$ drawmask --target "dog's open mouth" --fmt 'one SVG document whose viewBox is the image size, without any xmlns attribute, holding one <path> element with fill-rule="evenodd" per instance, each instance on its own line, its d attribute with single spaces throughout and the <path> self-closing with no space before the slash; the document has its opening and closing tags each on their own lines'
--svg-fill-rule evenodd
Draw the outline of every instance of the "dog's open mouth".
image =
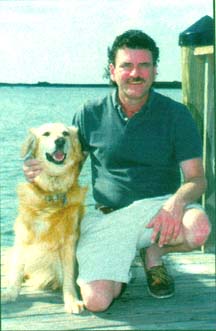
<svg viewBox="0 0 216 331">
<path fill-rule="evenodd" d="M 63 164 L 64 161 L 66 157 L 66 154 L 63 152 L 59 150 L 56 150 L 55 152 L 51 154 L 47 153 L 46 152 L 46 157 L 48 161 L 58 165 Z"/>
</svg>

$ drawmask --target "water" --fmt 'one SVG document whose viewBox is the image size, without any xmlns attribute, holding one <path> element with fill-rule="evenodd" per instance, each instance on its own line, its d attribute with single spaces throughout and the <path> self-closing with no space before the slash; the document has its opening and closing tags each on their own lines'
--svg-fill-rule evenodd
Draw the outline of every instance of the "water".
<svg viewBox="0 0 216 331">
<path fill-rule="evenodd" d="M 13 224 L 17 214 L 18 203 L 16 193 L 16 187 L 18 183 L 25 180 L 23 175 L 22 168 L 23 161 L 20 158 L 20 148 L 27 134 L 29 128 L 38 126 L 47 122 L 63 122 L 70 125 L 73 112 L 77 110 L 86 100 L 99 98 L 105 96 L 110 88 L 92 88 L 88 87 L 82 88 L 73 88 L 25 87 L 0 87 L 0 128 L 1 146 L 0 169 L 1 201 L 1 246 L 10 246 L 13 242 Z M 91 192 L 90 165 L 88 160 L 82 171 L 80 178 L 80 183 L 84 185 L 88 184 L 89 188 L 86 203 L 88 208 L 94 210 L 91 207 L 94 203 Z M 168 96 L 180 102 L 182 98 L 181 90 L 175 89 L 162 89 L 158 92 Z"/>
</svg>

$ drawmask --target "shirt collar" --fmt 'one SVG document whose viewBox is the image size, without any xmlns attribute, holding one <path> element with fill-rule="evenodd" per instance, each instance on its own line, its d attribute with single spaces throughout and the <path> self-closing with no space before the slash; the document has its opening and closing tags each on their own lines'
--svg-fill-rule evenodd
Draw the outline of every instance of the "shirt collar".
<svg viewBox="0 0 216 331">
<path fill-rule="evenodd" d="M 125 119 L 126 116 L 119 101 L 118 94 L 118 89 L 116 88 L 112 93 L 112 99 L 114 107 L 118 112 L 123 119 Z M 153 101 L 154 100 L 155 92 L 152 87 L 150 90 L 149 96 L 147 101 L 141 108 L 139 112 L 139 113 L 142 112 L 142 113 L 147 111 L 150 110 L 151 110 Z"/>
</svg>

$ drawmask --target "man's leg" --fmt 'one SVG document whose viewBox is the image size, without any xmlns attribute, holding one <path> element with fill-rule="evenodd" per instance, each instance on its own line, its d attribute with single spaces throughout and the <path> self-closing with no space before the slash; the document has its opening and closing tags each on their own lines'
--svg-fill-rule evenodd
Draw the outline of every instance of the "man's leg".
<svg viewBox="0 0 216 331">
<path fill-rule="evenodd" d="M 207 239 L 210 232 L 211 228 L 207 215 L 200 209 L 191 208 L 185 211 L 182 222 L 182 226 L 180 234 L 176 240 L 171 240 L 169 244 L 162 247 L 160 247 L 156 244 L 151 245 L 146 249 L 141 249 L 140 254 L 143 261 L 145 271 L 147 276 L 148 288 L 151 295 L 158 298 L 164 298 L 172 296 L 174 293 L 174 283 L 172 277 L 168 274 L 166 269 L 162 262 L 162 256 L 168 253 L 173 252 L 185 252 L 193 250 L 199 247 L 204 244 Z"/>
<path fill-rule="evenodd" d="M 90 216 L 83 219 L 81 226 L 81 234 L 77 248 L 77 257 L 79 268 L 79 275 L 77 281 L 81 291 L 82 298 L 87 309 L 94 312 L 104 311 L 109 307 L 113 300 L 121 294 L 125 284 L 129 282 L 131 276 L 130 267 L 136 253 L 137 238 L 140 230 L 140 221 L 134 218 L 133 208 L 125 208 L 106 215 L 99 213 L 97 217 L 93 218 Z"/>
<path fill-rule="evenodd" d="M 182 221 L 182 227 L 181 232 L 179 236 L 176 240 L 171 240 L 169 245 L 160 248 L 157 244 L 155 244 L 146 249 L 146 253 L 145 260 L 147 269 L 148 269 L 154 266 L 162 264 L 161 257 L 166 254 L 172 252 L 184 252 L 191 251 L 203 245 L 207 239 L 209 234 L 210 234 L 211 226 L 209 222 L 208 218 L 205 212 L 200 209 L 191 208 L 191 209 L 186 210 Z"/>
<path fill-rule="evenodd" d="M 84 304 L 87 309 L 93 312 L 98 312 L 106 310 L 109 307 L 113 300 L 119 296 L 121 292 L 122 287 L 122 283 L 114 282 L 115 281 L 101 280 L 96 280 L 98 281 L 93 281 L 89 283 L 83 284 L 81 287 L 81 293 Z"/>
</svg>

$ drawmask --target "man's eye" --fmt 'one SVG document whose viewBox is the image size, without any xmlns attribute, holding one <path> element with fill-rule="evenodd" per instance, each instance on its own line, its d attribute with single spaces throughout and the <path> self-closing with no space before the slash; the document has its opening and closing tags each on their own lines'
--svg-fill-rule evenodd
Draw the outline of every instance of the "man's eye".
<svg viewBox="0 0 216 331">
<path fill-rule="evenodd" d="M 42 136 L 50 136 L 50 132 L 46 132 L 42 134 L 44 135 Z"/>
<path fill-rule="evenodd" d="M 126 68 L 131 68 L 133 66 L 129 63 L 127 63 L 123 66 Z"/>
<path fill-rule="evenodd" d="M 69 132 L 65 131 L 63 131 L 62 135 L 63 133 L 63 136 L 67 137 L 65 136 L 69 136 Z"/>
<path fill-rule="evenodd" d="M 120 67 L 124 69 L 128 69 L 132 67 L 132 64 L 130 63 L 123 63 Z"/>
<path fill-rule="evenodd" d="M 145 63 L 140 63 L 139 66 L 141 68 L 148 68 L 152 66 L 152 64 L 147 62 L 146 63 L 144 62 Z"/>
</svg>

